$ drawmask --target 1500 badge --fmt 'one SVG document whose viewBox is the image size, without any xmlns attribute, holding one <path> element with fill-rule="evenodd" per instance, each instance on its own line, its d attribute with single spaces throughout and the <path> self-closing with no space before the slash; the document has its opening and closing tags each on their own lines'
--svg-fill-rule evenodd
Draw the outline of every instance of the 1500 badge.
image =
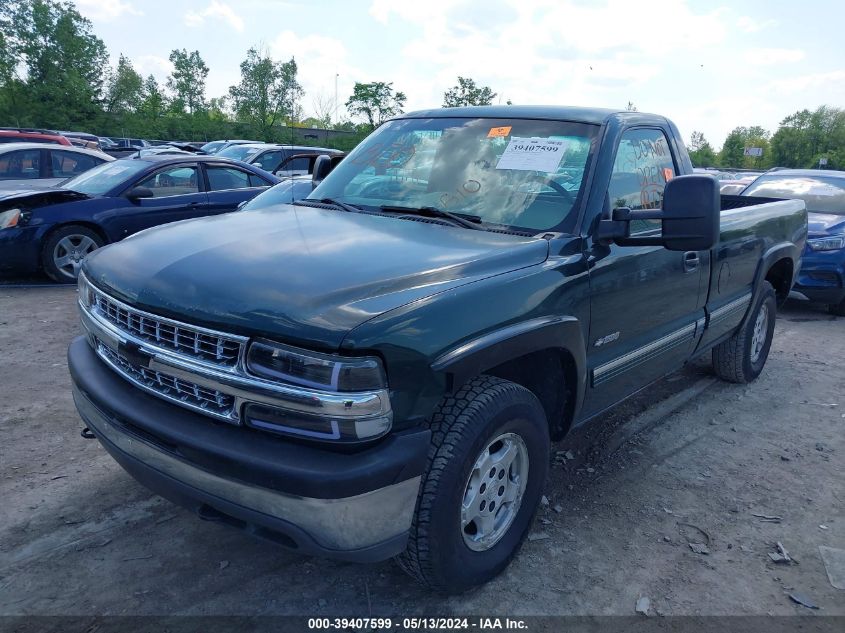
<svg viewBox="0 0 845 633">
<path fill-rule="evenodd" d="M 617 340 L 620 336 L 620 331 L 615 332 L 600 338 L 595 341 L 594 346 L 599 347 Z"/>
</svg>

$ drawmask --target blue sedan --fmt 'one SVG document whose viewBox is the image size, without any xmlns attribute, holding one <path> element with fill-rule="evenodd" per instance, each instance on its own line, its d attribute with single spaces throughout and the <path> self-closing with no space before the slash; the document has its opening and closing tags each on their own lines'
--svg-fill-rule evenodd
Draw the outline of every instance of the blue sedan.
<svg viewBox="0 0 845 633">
<path fill-rule="evenodd" d="M 147 228 L 170 222 L 233 211 L 268 187 L 279 183 L 280 179 L 254 166 L 221 158 L 186 155 L 153 155 L 105 163 L 62 183 L 61 188 L 33 191 L 16 191 L 0 196 L 0 270 L 29 275 L 42 270 L 57 282 L 73 282 L 76 278 L 82 259 L 93 250 Z"/>
<path fill-rule="evenodd" d="M 799 170 L 783 169 L 764 174 L 751 183 L 741 194 L 765 197 L 801 199 L 805 201 L 808 213 L 808 238 L 799 275 L 794 289 L 811 300 L 828 304 L 830 312 L 839 316 L 845 316 L 845 171 Z"/>
</svg>

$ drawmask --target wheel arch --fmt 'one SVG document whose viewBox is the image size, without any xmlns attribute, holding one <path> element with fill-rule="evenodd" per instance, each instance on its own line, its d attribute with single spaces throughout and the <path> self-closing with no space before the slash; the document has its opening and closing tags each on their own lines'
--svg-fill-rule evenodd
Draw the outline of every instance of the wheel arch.
<svg viewBox="0 0 845 633">
<path fill-rule="evenodd" d="M 568 431 L 583 401 L 586 385 L 586 360 L 584 336 L 580 322 L 575 317 L 539 317 L 503 327 L 473 339 L 441 355 L 431 365 L 433 370 L 446 376 L 447 389 L 452 393 L 468 381 L 481 374 L 490 374 L 519 384 L 533 392 L 544 407 L 553 439 L 559 439 Z"/>
<path fill-rule="evenodd" d="M 81 226 L 95 232 L 103 241 L 103 246 L 111 242 L 111 241 L 102 227 L 96 223 L 86 220 L 67 220 L 56 224 L 50 227 L 43 235 L 41 241 L 42 250 L 48 239 L 59 230 L 71 226 Z"/>
<path fill-rule="evenodd" d="M 800 260 L 800 247 L 792 243 L 778 243 L 767 249 L 763 254 L 756 270 L 752 288 L 752 299 L 748 310 L 739 327 L 746 325 L 752 311 L 750 307 L 755 305 L 763 286 L 763 282 L 768 281 L 775 287 L 777 301 L 779 306 L 787 298 L 794 282 L 799 268 L 797 264 Z M 783 276 L 787 270 L 791 273 L 788 279 Z M 775 285 L 772 280 L 781 285 Z"/>
</svg>

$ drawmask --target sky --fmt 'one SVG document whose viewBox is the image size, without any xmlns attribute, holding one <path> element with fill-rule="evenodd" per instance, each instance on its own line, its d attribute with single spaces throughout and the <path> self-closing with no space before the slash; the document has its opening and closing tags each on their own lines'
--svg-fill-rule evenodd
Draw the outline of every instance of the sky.
<svg viewBox="0 0 845 633">
<path fill-rule="evenodd" d="M 93 22 L 96 34 L 105 41 L 114 64 L 121 53 L 129 57 L 138 71 L 164 80 L 170 71 L 169 52 L 176 47 L 199 51 L 209 67 L 207 97 L 223 96 L 239 79 L 239 65 L 250 46 L 265 47 L 276 60 L 296 59 L 305 93 L 302 105 L 307 115 L 334 103 L 337 85 L 337 115 L 348 118 L 343 105 L 355 82 L 388 81 L 407 95 L 406 111 L 441 106 L 444 91 L 457 83 L 458 74 L 492 88 L 500 103 L 569 105 L 625 108 L 630 100 L 641 111 L 659 113 L 675 121 L 686 141 L 693 130 L 701 131 L 717 150 L 730 130 L 738 126 L 760 125 L 773 132 L 784 117 L 798 110 L 823 105 L 845 107 L 845 39 L 842 35 L 845 3 L 826 0 L 710 0 L 706 2 L 675 0 L 182 0 L 74 0 L 79 12 Z"/>
</svg>

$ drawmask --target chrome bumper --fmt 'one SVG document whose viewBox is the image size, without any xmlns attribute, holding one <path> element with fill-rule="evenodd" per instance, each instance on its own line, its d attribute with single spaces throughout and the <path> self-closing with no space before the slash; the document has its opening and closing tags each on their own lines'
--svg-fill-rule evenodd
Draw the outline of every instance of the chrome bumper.
<svg viewBox="0 0 845 633">
<path fill-rule="evenodd" d="M 366 493 L 338 499 L 322 499 L 297 496 L 219 476 L 188 463 L 123 429 L 95 406 L 78 388 L 74 387 L 73 397 L 81 417 L 107 449 L 122 465 L 135 474 L 127 465 L 127 458 L 143 466 L 145 483 L 155 479 L 154 491 L 178 486 L 182 495 L 194 496 L 212 507 L 219 501 L 224 503 L 226 510 L 235 507 L 295 526 L 297 534 L 301 532 L 317 545 L 317 552 L 328 556 L 374 548 L 391 543 L 387 556 L 397 554 L 404 546 L 404 541 L 411 524 L 421 477 L 416 477 Z"/>
<path fill-rule="evenodd" d="M 234 368 L 226 368 L 186 357 L 155 345 L 120 328 L 80 303 L 81 321 L 95 350 L 103 361 L 117 373 L 141 389 L 179 405 L 234 424 L 240 424 L 241 405 L 245 403 L 260 403 L 295 412 L 351 420 L 362 420 L 393 417 L 387 390 L 353 393 L 338 393 L 276 383 L 246 374 L 242 358 Z M 177 397 L 170 397 L 124 371 L 107 355 L 98 349 L 97 340 L 114 352 L 129 349 L 134 356 L 143 358 L 144 368 L 152 372 L 159 372 L 168 376 L 233 399 L 233 406 L 223 414 L 197 406 Z"/>
</svg>

